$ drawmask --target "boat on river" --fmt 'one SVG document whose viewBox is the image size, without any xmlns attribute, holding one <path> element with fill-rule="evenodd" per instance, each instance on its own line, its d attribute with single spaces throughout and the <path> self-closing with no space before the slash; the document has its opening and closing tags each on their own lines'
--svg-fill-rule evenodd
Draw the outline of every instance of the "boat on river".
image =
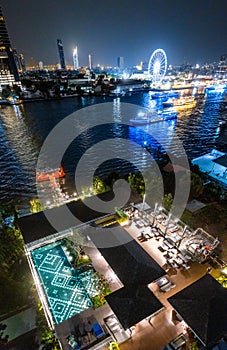
<svg viewBox="0 0 227 350">
<path fill-rule="evenodd" d="M 167 100 L 169 98 L 177 98 L 179 97 L 179 93 L 177 91 L 173 91 L 169 90 L 171 91 L 156 91 L 151 93 L 151 98 L 154 99 L 158 99 Z"/>
<path fill-rule="evenodd" d="M 168 100 L 163 102 L 163 106 L 164 108 L 168 107 L 173 107 L 177 109 L 183 109 L 194 108 L 196 105 L 196 99 L 193 97 L 180 97 L 182 98 L 174 99 L 170 99 Z"/>
<path fill-rule="evenodd" d="M 43 169 L 41 172 L 35 171 L 36 179 L 36 181 L 51 181 L 53 179 L 57 179 L 65 177 L 65 173 L 62 165 L 60 165 L 60 167 L 56 169 Z"/>
<path fill-rule="evenodd" d="M 206 91 L 218 92 L 222 91 L 220 92 L 227 90 L 227 84 L 225 83 L 221 83 L 217 84 L 213 84 L 206 87 Z"/>
<path fill-rule="evenodd" d="M 177 119 L 177 114 L 179 114 L 175 111 L 171 110 L 172 111 L 164 111 L 160 113 L 152 114 L 144 114 L 144 116 L 138 118 L 132 119 L 130 119 L 130 124 L 134 126 L 141 126 L 149 124 L 152 124 L 160 122 L 173 120 Z"/>
</svg>

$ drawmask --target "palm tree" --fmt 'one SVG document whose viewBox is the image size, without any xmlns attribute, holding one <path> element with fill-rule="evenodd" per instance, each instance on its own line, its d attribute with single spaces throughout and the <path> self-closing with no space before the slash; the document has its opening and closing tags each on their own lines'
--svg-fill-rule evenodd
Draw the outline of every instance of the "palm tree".
<svg viewBox="0 0 227 350">
<path fill-rule="evenodd" d="M 192 173 L 191 174 L 191 184 L 190 197 L 193 198 L 198 198 L 203 192 L 203 182 L 201 178 L 198 174 Z"/>
</svg>

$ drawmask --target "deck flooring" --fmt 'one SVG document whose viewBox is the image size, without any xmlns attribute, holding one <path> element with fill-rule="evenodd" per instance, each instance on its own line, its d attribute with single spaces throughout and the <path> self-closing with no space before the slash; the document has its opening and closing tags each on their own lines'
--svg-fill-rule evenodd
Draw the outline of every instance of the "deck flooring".
<svg viewBox="0 0 227 350">
<path fill-rule="evenodd" d="M 178 321 L 172 317 L 172 313 L 173 309 L 167 300 L 170 297 L 199 279 L 207 273 L 208 264 L 201 264 L 194 262 L 189 262 L 190 268 L 189 270 L 172 269 L 165 273 L 169 280 L 175 284 L 175 287 L 165 293 L 161 292 L 156 282 L 157 281 L 151 282 L 148 286 L 165 307 L 165 308 L 152 317 L 149 323 L 146 319 L 140 322 L 132 328 L 132 335 L 130 339 L 120 345 L 120 350 L 160 350 L 174 338 L 185 331 L 184 326 Z M 133 222 L 130 226 L 125 226 L 125 230 L 129 233 L 133 240 L 136 240 L 139 245 L 162 267 L 165 268 L 166 260 L 164 254 L 160 251 L 159 247 L 163 239 L 162 237 L 157 238 L 152 238 L 144 242 L 140 242 L 137 238 L 140 234 L 142 229 L 138 229 Z M 113 272 L 96 248 L 88 248 L 87 251 L 88 255 L 92 258 L 92 263 L 96 270 L 107 276 L 109 278 L 113 273 Z M 84 316 L 88 318 L 88 314 L 95 314 L 96 319 L 102 324 L 103 316 L 111 315 L 112 311 L 107 304 L 101 309 L 84 311 Z M 116 290 L 122 287 L 121 280 L 120 282 L 115 275 L 112 281 L 112 289 Z M 67 334 L 66 328 L 63 332 L 64 328 L 58 327 L 59 336 L 64 335 L 65 338 Z M 70 323 L 72 325 L 75 321 L 69 319 L 66 327 L 70 332 Z M 69 350 L 64 340 L 64 349 Z M 102 350 L 108 350 L 108 347 L 102 347 Z M 84 318 L 82 314 L 79 318 Z M 187 345 L 185 349 L 189 348 Z"/>
</svg>

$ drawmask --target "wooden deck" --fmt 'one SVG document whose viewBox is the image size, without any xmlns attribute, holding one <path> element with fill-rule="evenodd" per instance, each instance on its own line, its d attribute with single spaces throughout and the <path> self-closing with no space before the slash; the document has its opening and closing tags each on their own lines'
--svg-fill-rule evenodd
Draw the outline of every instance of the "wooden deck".
<svg viewBox="0 0 227 350">
<path fill-rule="evenodd" d="M 152 318 L 150 323 L 146 320 L 144 320 L 135 326 L 133 330 L 131 339 L 120 345 L 120 350 L 160 350 L 179 334 L 185 332 L 185 330 L 180 322 L 172 318 L 172 308 L 166 299 L 178 292 L 199 279 L 207 272 L 207 264 L 202 265 L 191 261 L 189 270 L 170 270 L 166 275 L 170 281 L 174 283 L 176 287 L 165 293 L 161 292 L 156 282 L 149 284 L 149 287 L 164 305 L 165 309 L 153 317 Z M 162 238 L 158 240 L 154 238 L 141 243 L 136 237 L 140 234 L 140 230 L 133 224 L 125 228 L 132 238 L 137 240 L 137 241 L 150 256 L 156 260 L 162 267 L 165 266 L 166 261 L 164 256 L 158 248 L 161 242 Z"/>
<path fill-rule="evenodd" d="M 149 323 L 146 319 L 133 327 L 131 338 L 120 345 L 120 350 L 160 350 L 173 339 L 180 334 L 185 332 L 184 326 L 179 321 L 172 317 L 172 308 L 167 299 L 178 292 L 196 281 L 207 273 L 207 264 L 203 265 L 195 262 L 189 262 L 190 269 L 186 270 L 182 269 L 170 270 L 166 273 L 166 277 L 175 284 L 175 287 L 165 293 L 162 292 L 155 281 L 147 285 L 151 290 L 163 304 L 165 308 L 152 317 Z M 161 267 L 165 268 L 166 264 L 166 258 L 159 248 L 163 240 L 163 237 L 153 238 L 141 243 L 137 238 L 141 233 L 142 229 L 138 229 L 134 223 L 124 228 L 137 242 Z M 86 310 L 83 315 L 79 315 L 72 320 L 68 320 L 63 327 L 57 327 L 59 336 L 64 339 L 64 349 L 70 350 L 65 340 L 67 335 L 69 335 L 78 318 L 85 319 L 90 315 L 95 314 L 96 319 L 103 325 L 102 319 L 113 312 L 107 304 L 103 307 L 96 310 Z M 87 252 L 91 257 L 94 268 L 108 278 L 112 273 L 111 269 L 96 248 L 87 248 Z M 115 277 L 111 283 L 112 290 L 116 290 L 122 287 L 121 282 Z M 103 350 L 108 350 L 108 347 L 102 347 Z M 184 349 L 188 349 L 187 345 Z"/>
</svg>

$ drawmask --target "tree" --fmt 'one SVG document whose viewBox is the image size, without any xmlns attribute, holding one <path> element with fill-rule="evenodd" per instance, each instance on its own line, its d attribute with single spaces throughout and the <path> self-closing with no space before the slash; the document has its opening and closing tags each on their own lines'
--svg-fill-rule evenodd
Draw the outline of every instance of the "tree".
<svg viewBox="0 0 227 350">
<path fill-rule="evenodd" d="M 8 84 L 6 87 L 2 89 L 2 98 L 6 98 L 5 99 L 9 97 L 10 95 L 11 97 L 12 92 L 10 87 Z"/>
<path fill-rule="evenodd" d="M 8 335 L 4 335 L 4 332 L 7 326 L 5 324 L 1 323 L 0 324 L 0 345 L 3 345 L 7 343 L 8 341 L 9 336 Z"/>
<path fill-rule="evenodd" d="M 93 191 L 95 195 L 100 194 L 106 191 L 107 189 L 105 183 L 98 177 L 94 177 L 93 182 Z"/>
<path fill-rule="evenodd" d="M 128 177 L 128 181 L 131 187 L 135 192 L 141 196 L 143 196 L 145 192 L 145 184 L 144 179 L 141 173 L 130 173 Z"/>
<path fill-rule="evenodd" d="M 111 288 L 110 290 L 109 284 L 105 277 L 101 274 L 97 272 L 95 272 L 95 273 L 97 277 L 95 286 L 98 293 L 98 294 L 93 297 L 92 296 L 92 300 L 94 307 L 98 307 L 101 306 L 106 303 L 105 296 L 111 293 Z"/>
<path fill-rule="evenodd" d="M 24 242 L 20 231 L 13 225 L 8 226 L 6 223 L 0 228 L 0 275 L 1 285 L 5 287 L 0 289 L 0 307 L 2 314 L 7 313 L 25 305 L 28 303 L 28 296 L 32 301 L 33 296 L 32 289 L 32 278 L 24 251 Z"/>
<path fill-rule="evenodd" d="M 46 330 L 45 328 L 43 335 L 42 333 L 41 344 L 45 345 L 42 348 L 42 350 L 61 350 L 59 343 L 56 337 L 55 336 L 53 331 L 47 328 Z"/>
<path fill-rule="evenodd" d="M 145 185 L 146 201 L 151 207 L 155 207 L 155 203 L 159 202 L 160 203 L 164 194 L 163 181 L 162 175 L 161 174 L 158 169 L 157 169 L 153 167 L 148 169 L 147 169 L 144 174 Z"/>
<path fill-rule="evenodd" d="M 199 175 L 194 173 L 191 173 L 191 182 L 190 197 L 193 198 L 198 198 L 203 192 L 203 181 Z"/>
<path fill-rule="evenodd" d="M 42 211 L 43 211 L 43 207 L 38 198 L 36 198 L 31 200 L 30 201 L 30 209 L 31 213 L 36 213 Z"/>
<path fill-rule="evenodd" d="M 173 197 L 171 193 L 164 195 L 162 202 L 162 206 L 168 211 L 170 211 L 172 207 L 173 201 Z"/>
<path fill-rule="evenodd" d="M 39 302 L 38 302 L 36 310 L 36 325 L 39 332 L 40 333 L 41 343 L 43 345 L 42 350 L 59 350 L 61 349 L 59 345 L 59 343 L 52 330 L 48 328 L 48 327 L 42 306 L 43 305 Z"/>
</svg>

